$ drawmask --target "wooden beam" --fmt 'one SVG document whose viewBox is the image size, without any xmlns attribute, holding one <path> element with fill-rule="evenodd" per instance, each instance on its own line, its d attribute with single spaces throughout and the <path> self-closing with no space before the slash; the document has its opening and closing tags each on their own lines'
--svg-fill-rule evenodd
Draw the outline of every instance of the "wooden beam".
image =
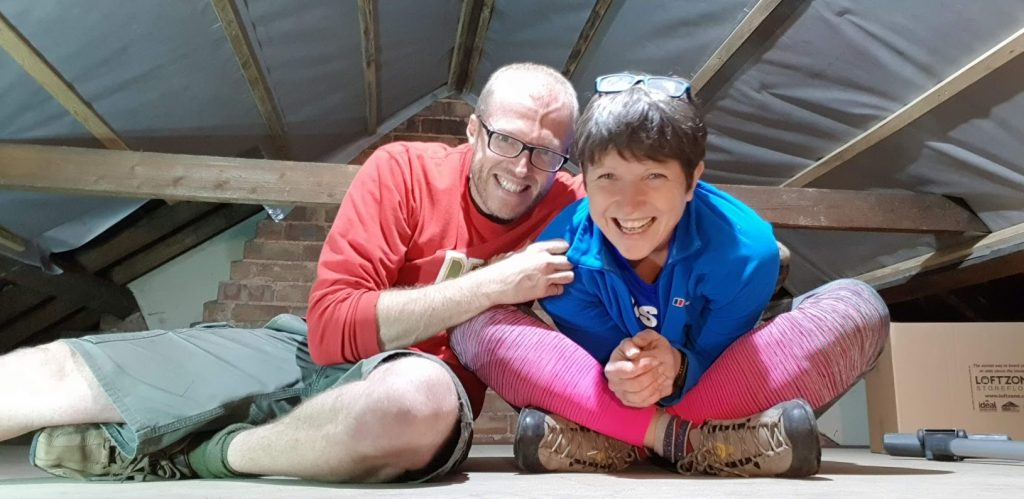
<svg viewBox="0 0 1024 499">
<path fill-rule="evenodd" d="M 4 324 L 28 310 L 42 303 L 50 297 L 31 289 L 21 287 L 13 283 L 9 283 L 0 290 L 0 325 Z"/>
<path fill-rule="evenodd" d="M 183 202 L 158 208 L 137 223 L 98 243 L 92 242 L 72 253 L 72 258 L 89 272 L 96 272 L 122 259 L 178 230 L 219 206 L 213 203 Z"/>
<path fill-rule="evenodd" d="M 1019 224 L 987 235 L 979 239 L 970 240 L 951 247 L 942 249 L 873 271 L 862 274 L 856 277 L 878 289 L 885 288 L 902 282 L 915 275 L 951 264 L 985 256 L 991 253 L 1007 247 L 1024 244 L 1024 224 Z"/>
<path fill-rule="evenodd" d="M 486 37 L 494 7 L 495 0 L 483 0 L 479 18 L 474 35 L 474 40 L 470 57 L 466 71 L 466 78 L 463 87 L 459 89 L 462 93 L 473 87 L 476 71 L 483 53 L 483 49 Z"/>
<path fill-rule="evenodd" d="M 916 275 L 907 282 L 882 289 L 878 292 L 889 305 L 939 293 L 944 293 L 1017 274 L 1024 274 L 1024 247 L 1016 251 L 990 259 L 982 257 L 955 263 L 943 268 Z"/>
<path fill-rule="evenodd" d="M 746 16 L 708 60 L 697 72 L 691 80 L 692 91 L 695 95 L 726 63 L 778 5 L 783 0 L 760 0 L 750 10 Z"/>
<path fill-rule="evenodd" d="M 563 72 L 566 78 L 571 80 L 576 70 L 579 63 L 586 52 L 597 30 L 601 24 L 608 9 L 611 6 L 612 0 L 596 0 L 596 1 L 582 29 L 576 42 L 569 55 L 564 67 Z"/>
<path fill-rule="evenodd" d="M 122 152 L 17 144 L 0 144 L 0 187 L 94 195 L 153 198 L 167 198 L 247 204 L 338 206 L 357 170 L 357 166 L 152 153 Z M 930 194 L 874 192 L 721 185 L 722 189 L 735 195 L 777 226 L 815 229 L 911 232 L 987 232 L 985 225 L 967 209 L 941 196 Z"/>
<path fill-rule="evenodd" d="M 155 198 L 232 203 L 268 204 L 272 205 L 313 204 L 338 205 L 359 166 L 316 163 L 136 152 L 107 151 L 94 149 L 0 143 L 0 187 L 20 190 L 41 191 L 137 198 Z"/>
<path fill-rule="evenodd" d="M 12 349 L 39 331 L 59 322 L 81 308 L 78 304 L 74 304 L 57 299 L 54 299 L 14 320 L 0 329 L 0 352 L 6 352 Z"/>
<path fill-rule="evenodd" d="M 128 150 L 127 146 L 108 124 L 60 73 L 13 25 L 7 18 L 0 12 L 0 46 L 30 75 L 107 148 L 117 150 Z"/>
<path fill-rule="evenodd" d="M 466 73 L 472 53 L 472 42 L 475 38 L 475 33 L 479 22 L 479 18 L 483 0 L 462 0 L 459 24 L 449 70 L 448 88 L 453 92 L 460 92 L 466 87 Z"/>
<path fill-rule="evenodd" d="M 253 45 L 245 28 L 235 0 L 210 0 L 213 6 L 229 41 L 258 108 L 267 126 L 274 149 L 272 157 L 276 159 L 285 159 L 289 157 L 289 149 L 285 122 L 274 97 L 267 77 L 262 68 Z"/>
<path fill-rule="evenodd" d="M 867 149 L 893 134 L 1003 65 L 1024 51 L 1024 29 L 1021 29 L 999 44 L 978 58 L 879 123 L 813 164 L 781 185 L 785 187 L 801 187 L 806 185 Z"/>
<path fill-rule="evenodd" d="M 0 255 L 0 278 L 36 291 L 58 297 L 71 304 L 88 307 L 101 312 L 107 312 L 122 318 L 139 309 L 131 290 L 87 273 L 68 270 L 59 275 L 49 274 L 36 267 L 25 264 Z"/>
<path fill-rule="evenodd" d="M 262 211 L 262 207 L 250 205 L 228 205 L 220 208 L 207 215 L 185 229 L 142 252 L 114 265 L 106 272 L 112 282 L 123 285 L 127 284 L 165 263 Z"/>
<path fill-rule="evenodd" d="M 732 194 L 752 208 L 776 227 L 829 230 L 917 233 L 971 232 L 988 233 L 988 227 L 971 211 L 945 197 L 933 194 L 878 192 L 826 189 L 811 189 L 725 185 L 718 185 L 720 189 Z"/>
<path fill-rule="evenodd" d="M 364 93 L 366 102 L 367 132 L 372 135 L 376 133 L 380 120 L 380 89 L 379 78 L 380 66 L 378 54 L 379 50 L 379 24 L 377 12 L 377 0 L 358 0 L 360 25 L 361 29 L 364 78 Z"/>
<path fill-rule="evenodd" d="M 20 253 L 27 249 L 27 242 L 25 239 L 0 225 L 0 246 L 4 247 L 13 252 Z"/>
<path fill-rule="evenodd" d="M 101 322 L 102 315 L 88 308 L 83 308 L 69 315 L 60 321 L 47 326 L 45 330 L 27 337 L 21 342 L 13 346 L 17 348 L 45 344 L 61 339 L 80 337 L 82 333 L 95 334 L 102 334 L 107 331 L 96 331 Z"/>
</svg>

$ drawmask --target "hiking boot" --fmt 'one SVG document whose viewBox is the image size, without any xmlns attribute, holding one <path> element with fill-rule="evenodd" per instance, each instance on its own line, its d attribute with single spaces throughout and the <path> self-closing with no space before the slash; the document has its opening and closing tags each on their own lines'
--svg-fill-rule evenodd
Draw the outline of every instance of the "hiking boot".
<svg viewBox="0 0 1024 499">
<path fill-rule="evenodd" d="M 727 420 L 708 420 L 696 430 L 700 433 L 701 440 L 693 450 L 676 465 L 680 473 L 698 473 L 729 476 L 770 477 L 804 477 L 817 474 L 820 464 L 821 450 L 816 422 L 811 408 L 804 400 L 791 400 L 777 405 L 761 413 L 743 419 Z"/>
<path fill-rule="evenodd" d="M 94 481 L 137 481 L 170 480 L 195 477 L 195 473 L 188 464 L 185 443 L 188 439 L 164 450 L 128 459 L 117 447 L 100 424 L 80 424 L 45 428 L 34 435 L 30 451 L 30 463 L 48 473 L 60 477 Z"/>
<path fill-rule="evenodd" d="M 531 473 L 558 472 L 615 472 L 625 469 L 636 457 L 636 451 L 633 446 L 593 431 L 553 414 L 549 414 L 533 408 L 526 408 L 520 411 L 513 449 L 516 463 L 524 471 Z"/>
</svg>

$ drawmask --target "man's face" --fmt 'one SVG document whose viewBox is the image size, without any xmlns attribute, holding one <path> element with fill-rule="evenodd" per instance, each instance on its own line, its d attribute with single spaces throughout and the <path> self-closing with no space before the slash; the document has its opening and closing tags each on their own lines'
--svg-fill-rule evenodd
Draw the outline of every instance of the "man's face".
<svg viewBox="0 0 1024 499">
<path fill-rule="evenodd" d="M 697 167 L 691 187 L 687 188 L 687 179 L 679 161 L 657 161 L 622 158 L 616 151 L 610 151 L 588 166 L 585 176 L 590 215 L 605 236 L 627 260 L 638 262 L 648 259 L 662 267 L 668 255 L 668 245 L 676 226 L 683 216 L 687 202 L 691 200 L 696 183 L 703 171 L 703 162 Z"/>
<path fill-rule="evenodd" d="M 541 100 L 533 99 L 505 100 L 496 99 L 484 117 L 471 116 L 467 128 L 467 137 L 474 150 L 469 181 L 472 198 L 480 209 L 489 216 L 505 221 L 513 221 L 527 213 L 540 201 L 550 188 L 555 175 L 530 165 L 530 154 L 526 151 L 514 158 L 504 158 L 487 149 L 487 132 L 481 127 L 480 118 L 493 130 L 515 138 L 528 145 L 542 147 L 563 153 L 567 153 L 572 137 L 572 120 L 570 108 L 554 99 Z"/>
</svg>

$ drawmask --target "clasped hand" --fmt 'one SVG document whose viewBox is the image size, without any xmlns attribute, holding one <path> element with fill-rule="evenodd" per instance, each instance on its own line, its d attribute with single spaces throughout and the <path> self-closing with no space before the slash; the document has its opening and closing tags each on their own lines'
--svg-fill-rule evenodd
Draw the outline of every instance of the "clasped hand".
<svg viewBox="0 0 1024 499">
<path fill-rule="evenodd" d="M 653 330 L 647 329 L 630 338 L 624 339 L 613 352 L 604 370 L 610 388 L 624 405 L 641 408 L 651 406 L 661 399 L 673 393 L 673 383 L 681 362 L 681 353 L 672 346 L 665 337 Z"/>
</svg>

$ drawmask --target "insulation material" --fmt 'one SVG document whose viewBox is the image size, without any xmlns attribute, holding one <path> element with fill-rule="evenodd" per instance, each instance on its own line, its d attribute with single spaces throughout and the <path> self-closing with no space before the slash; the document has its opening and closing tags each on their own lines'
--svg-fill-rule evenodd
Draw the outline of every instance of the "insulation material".
<svg viewBox="0 0 1024 499">
<path fill-rule="evenodd" d="M 984 9 L 953 0 L 917 0 L 904 2 L 824 0 L 805 4 L 790 23 L 706 106 L 710 135 L 707 179 L 715 182 L 772 185 L 779 184 L 879 122 L 1024 26 L 1024 13 L 1019 0 L 987 1 Z M 904 130 L 810 185 L 844 189 L 897 188 L 964 196 L 993 228 L 1013 223 L 1022 216 L 1021 176 L 1020 131 L 1021 124 L 1009 118 L 1020 105 L 1018 78 L 1010 67 L 990 84 L 984 81 Z M 803 292 L 829 279 L 852 276 L 935 250 L 933 236 L 859 233 L 847 234 L 800 231 L 778 231 L 797 256 L 789 286 L 793 292 Z"/>
<path fill-rule="evenodd" d="M 510 63 L 526 61 L 543 64 L 562 70 L 594 4 L 594 0 L 573 0 L 553 2 L 546 0 L 496 0 L 484 42 L 483 51 L 474 76 L 474 81 L 471 86 L 473 95 L 478 95 L 489 76 L 500 67 Z"/>
<path fill-rule="evenodd" d="M 813 185 L 824 188 L 851 188 L 855 189 L 894 188 L 935 193 L 962 198 L 995 231 L 1024 222 L 1024 132 L 1024 95 L 1021 91 L 1024 78 L 1024 57 L 1017 57 L 914 122 L 839 168 L 819 178 Z"/>
<path fill-rule="evenodd" d="M 310 161 L 319 159 L 342 144 L 356 139 L 366 132 L 360 28 L 356 1 L 308 0 L 282 2 L 270 0 L 248 0 L 239 4 L 239 8 L 284 120 L 293 159 Z"/>
<path fill-rule="evenodd" d="M 211 3 L 201 0 L 167 2 L 156 0 L 107 0 L 103 2 L 22 2 L 3 0 L 0 5 L 9 18 L 37 48 L 98 112 L 133 150 L 232 156 L 250 148 L 266 134 L 266 128 Z"/>
<path fill-rule="evenodd" d="M 378 82 L 381 90 L 381 122 L 447 83 L 452 51 L 458 29 L 461 2 L 456 0 L 389 0 L 378 4 L 380 74 Z"/>
<path fill-rule="evenodd" d="M 60 271 L 49 262 L 49 254 L 70 250 L 78 247 L 96 236 L 143 204 L 145 200 L 126 200 L 122 198 L 109 198 L 35 193 L 0 190 L 0 225 L 29 241 L 27 251 L 16 253 L 0 244 L 0 252 L 53 273 Z"/>
<path fill-rule="evenodd" d="M 670 0 L 645 0 L 629 2 L 613 2 L 585 57 L 581 61 L 573 80 L 583 103 L 587 102 L 593 94 L 593 83 L 596 77 L 625 70 L 690 78 L 697 72 L 746 15 L 746 9 L 757 2 L 749 0 L 686 1 Z"/>
</svg>

